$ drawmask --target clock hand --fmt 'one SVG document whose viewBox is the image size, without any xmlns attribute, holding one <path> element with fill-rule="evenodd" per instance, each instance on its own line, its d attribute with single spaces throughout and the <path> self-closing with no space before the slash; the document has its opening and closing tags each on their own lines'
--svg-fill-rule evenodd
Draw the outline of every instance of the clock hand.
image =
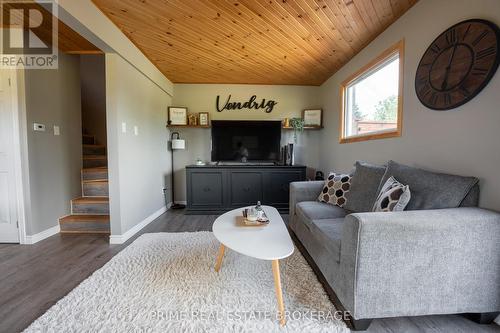
<svg viewBox="0 0 500 333">
<path fill-rule="evenodd" d="M 454 56 L 458 43 L 455 43 L 448 65 L 446 68 L 445 77 L 441 86 L 441 87 L 442 90 L 446 90 L 448 83 L 449 71 L 450 73 L 451 66 Z"/>
<path fill-rule="evenodd" d="M 441 90 L 446 90 L 447 85 L 448 83 L 448 79 L 450 68 L 451 67 L 448 67 L 446 68 L 445 77 L 441 86 Z"/>
</svg>

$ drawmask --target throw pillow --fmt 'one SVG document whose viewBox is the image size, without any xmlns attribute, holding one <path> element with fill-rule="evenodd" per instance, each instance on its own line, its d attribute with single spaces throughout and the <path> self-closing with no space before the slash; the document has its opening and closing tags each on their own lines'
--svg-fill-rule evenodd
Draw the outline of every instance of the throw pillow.
<svg viewBox="0 0 500 333">
<path fill-rule="evenodd" d="M 455 208 L 461 206 L 469 196 L 469 193 L 476 194 L 474 200 L 466 203 L 471 206 L 473 202 L 477 203 L 478 194 L 479 192 L 477 187 L 478 179 L 474 177 L 466 177 L 454 175 L 433 172 L 401 164 L 389 160 L 387 169 L 381 182 L 383 184 L 392 176 L 410 187 L 413 195 L 406 209 L 409 210 L 421 210 L 434 209 Z"/>
<path fill-rule="evenodd" d="M 347 198 L 346 200 L 345 194 L 349 192 L 351 184 L 351 176 L 346 174 L 330 173 L 328 177 L 325 182 L 324 188 L 318 198 L 319 201 L 342 207 L 346 204 Z"/>
<path fill-rule="evenodd" d="M 382 166 L 359 161 L 355 162 L 355 170 L 352 176 L 352 181 L 350 190 L 346 195 L 347 202 L 344 208 L 353 212 L 370 212 L 372 209 L 377 196 L 381 180 L 384 175 L 387 166 Z"/>
<path fill-rule="evenodd" d="M 373 207 L 372 212 L 396 212 L 403 211 L 408 204 L 411 198 L 411 194 L 410 189 L 408 185 L 403 185 L 393 177 L 390 177 L 385 183 L 382 187 Z"/>
</svg>

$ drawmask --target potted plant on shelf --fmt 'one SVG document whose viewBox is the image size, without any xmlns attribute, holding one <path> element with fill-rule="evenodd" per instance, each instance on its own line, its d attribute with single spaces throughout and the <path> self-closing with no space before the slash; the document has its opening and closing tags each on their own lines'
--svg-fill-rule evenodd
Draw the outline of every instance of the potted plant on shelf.
<svg viewBox="0 0 500 333">
<path fill-rule="evenodd" d="M 304 131 L 304 120 L 301 118 L 291 118 L 289 122 L 294 131 L 294 140 L 296 144 L 297 142 L 298 134 L 300 131 L 300 133 Z"/>
</svg>

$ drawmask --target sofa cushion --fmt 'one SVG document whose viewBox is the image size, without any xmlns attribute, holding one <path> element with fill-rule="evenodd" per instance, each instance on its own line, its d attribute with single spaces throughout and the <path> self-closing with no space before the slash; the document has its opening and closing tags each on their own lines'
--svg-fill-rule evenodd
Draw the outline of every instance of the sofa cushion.
<svg viewBox="0 0 500 333">
<path fill-rule="evenodd" d="M 459 207 L 478 182 L 478 179 L 474 177 L 468 177 L 432 172 L 409 166 L 403 165 L 393 161 L 389 161 L 388 166 L 381 183 L 382 185 L 392 176 L 402 183 L 407 185 L 411 188 L 412 196 L 405 210 L 414 210 L 437 209 L 454 208 Z"/>
<path fill-rule="evenodd" d="M 333 219 L 321 219 L 312 221 L 312 227 L 310 227 L 310 230 L 326 249 L 331 253 L 333 258 L 338 262 L 340 262 L 341 241 L 342 235 L 342 230 L 345 218 L 335 218 Z"/>
<path fill-rule="evenodd" d="M 479 183 L 476 183 L 472 188 L 460 205 L 460 207 L 478 207 L 479 205 L 479 200 L 480 190 Z"/>
<path fill-rule="evenodd" d="M 343 207 L 349 211 L 358 212 L 370 212 L 372 209 L 378 194 L 381 180 L 387 167 L 358 161 L 355 164 L 355 170 L 352 176 L 351 187 L 350 191 L 346 195 L 347 204 Z"/>
<path fill-rule="evenodd" d="M 347 211 L 340 207 L 325 203 L 313 201 L 306 201 L 296 204 L 296 212 L 300 219 L 305 223 L 310 225 L 313 220 L 326 219 L 342 218 L 347 215 Z"/>
</svg>

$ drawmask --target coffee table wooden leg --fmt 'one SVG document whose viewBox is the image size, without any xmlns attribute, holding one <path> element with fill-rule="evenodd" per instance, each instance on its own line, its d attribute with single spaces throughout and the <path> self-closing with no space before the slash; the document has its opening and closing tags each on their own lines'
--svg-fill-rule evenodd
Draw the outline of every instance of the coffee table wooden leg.
<svg viewBox="0 0 500 333">
<path fill-rule="evenodd" d="M 215 271 L 218 272 L 219 272 L 220 268 L 221 268 L 222 262 L 225 252 L 225 246 L 222 244 L 221 244 L 219 249 L 219 253 L 217 259 L 215 267 Z"/>
<path fill-rule="evenodd" d="M 274 278 L 276 295 L 278 304 L 280 323 L 281 326 L 284 326 L 286 322 L 285 317 L 285 311 L 282 292 L 280 276 L 279 260 L 273 260 L 272 263 L 273 274 Z"/>
</svg>

